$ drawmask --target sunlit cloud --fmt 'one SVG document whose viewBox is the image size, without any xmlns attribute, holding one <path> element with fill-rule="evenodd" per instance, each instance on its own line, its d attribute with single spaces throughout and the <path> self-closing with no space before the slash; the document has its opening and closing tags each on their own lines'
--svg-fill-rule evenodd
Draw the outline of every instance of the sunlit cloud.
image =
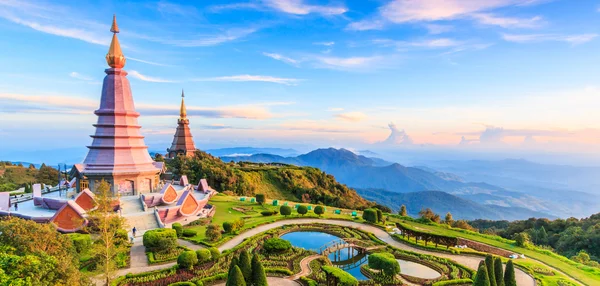
<svg viewBox="0 0 600 286">
<path fill-rule="evenodd" d="M 488 13 L 477 13 L 472 15 L 472 17 L 482 24 L 488 25 L 499 26 L 505 28 L 535 28 L 540 27 L 543 23 L 543 18 L 539 16 L 528 18 L 522 18 L 504 17 L 498 16 Z"/>
<path fill-rule="evenodd" d="M 156 66 L 161 66 L 165 67 L 170 66 L 172 65 L 163 64 L 150 61 L 139 59 L 128 56 L 127 55 L 127 60 L 143 63 Z"/>
<path fill-rule="evenodd" d="M 69 75 L 70 77 L 81 80 L 86 81 L 91 81 L 94 79 L 88 76 L 83 75 L 77 72 L 71 72 Z"/>
<path fill-rule="evenodd" d="M 290 64 L 295 65 L 296 65 L 300 62 L 298 60 L 287 57 L 280 54 L 274 53 L 269 53 L 263 52 L 263 55 L 271 58 L 277 60 Z"/>
<path fill-rule="evenodd" d="M 449 25 L 431 24 L 426 24 L 425 27 L 428 31 L 430 35 L 431 34 L 435 35 L 449 32 L 454 30 L 455 29 L 454 26 Z"/>
<path fill-rule="evenodd" d="M 346 30 L 357 31 L 379 30 L 382 30 L 385 26 L 385 22 L 381 20 L 366 19 L 366 20 L 357 21 L 351 23 L 346 26 Z"/>
<path fill-rule="evenodd" d="M 343 14 L 349 10 L 343 6 L 313 5 L 307 4 L 302 0 L 266 0 L 265 5 L 278 11 L 290 14 L 299 15 L 315 14 L 328 15 L 338 15 Z"/>
<path fill-rule="evenodd" d="M 354 71 L 361 71 L 373 69 L 380 67 L 385 64 L 384 57 L 380 56 L 371 56 L 367 57 L 316 57 L 317 67 L 336 69 L 340 69 Z"/>
<path fill-rule="evenodd" d="M 144 75 L 134 70 L 132 70 L 128 72 L 129 74 L 130 75 L 140 80 L 148 82 L 161 83 L 173 83 L 178 81 L 171 80 L 155 77 Z"/>
<path fill-rule="evenodd" d="M 336 114 L 335 117 L 342 120 L 353 122 L 358 122 L 367 119 L 367 115 L 362 112 L 346 112 L 348 113 L 344 113 Z"/>
<path fill-rule="evenodd" d="M 599 35 L 590 33 L 590 34 L 565 35 L 551 34 L 502 34 L 502 38 L 507 41 L 511 42 L 522 43 L 530 43 L 552 41 L 556 41 L 569 43 L 573 45 L 577 45 L 586 43 L 594 39 Z"/>
<path fill-rule="evenodd" d="M 281 84 L 286 85 L 295 85 L 301 80 L 292 78 L 283 78 L 270 76 L 258 75 L 249 75 L 244 75 L 224 76 L 220 77 L 204 78 L 194 79 L 194 81 L 201 81 L 234 82 L 265 82 Z"/>
<path fill-rule="evenodd" d="M 258 31 L 258 28 L 232 28 L 216 34 L 200 36 L 188 36 L 189 39 L 181 40 L 182 39 L 176 40 L 157 40 L 165 43 L 177 46 L 184 47 L 194 47 L 213 46 L 218 45 L 229 42 L 235 41 L 239 39 L 243 38 Z"/>
</svg>

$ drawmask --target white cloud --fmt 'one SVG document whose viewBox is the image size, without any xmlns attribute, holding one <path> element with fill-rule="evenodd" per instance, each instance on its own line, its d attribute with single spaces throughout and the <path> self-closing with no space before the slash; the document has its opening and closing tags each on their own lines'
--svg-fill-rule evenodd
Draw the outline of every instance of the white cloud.
<svg viewBox="0 0 600 286">
<path fill-rule="evenodd" d="M 340 57 L 317 57 L 318 65 L 322 67 L 337 69 L 349 69 L 355 71 L 359 71 L 363 69 L 369 69 L 374 67 L 378 64 L 381 63 L 384 58 L 380 56 L 372 56 L 368 57 L 348 57 L 344 58 Z"/>
<path fill-rule="evenodd" d="M 446 20 L 454 19 L 464 17 L 470 14 L 490 10 L 496 8 L 513 5 L 526 4 L 532 4 L 532 2 L 527 0 L 442 0 L 395 0 L 381 7 L 380 11 L 383 17 L 392 22 L 397 23 Z"/>
<path fill-rule="evenodd" d="M 295 85 L 301 80 L 290 78 L 282 78 L 270 76 L 256 75 L 235 75 L 233 76 L 226 76 L 209 78 L 195 79 L 195 81 L 218 81 L 241 82 L 267 82 L 288 85 Z"/>
<path fill-rule="evenodd" d="M 449 25 L 432 24 L 428 24 L 424 27 L 428 30 L 429 34 L 440 34 L 452 31 L 453 29 L 454 31 L 454 27 Z"/>
<path fill-rule="evenodd" d="M 379 30 L 383 29 L 385 25 L 384 21 L 378 20 L 366 19 L 368 20 L 363 20 L 355 22 L 350 23 L 346 28 L 346 30 L 359 31 L 375 30 Z"/>
<path fill-rule="evenodd" d="M 83 75 L 76 72 L 71 72 L 69 75 L 70 77 L 75 78 L 81 80 L 87 81 L 91 81 L 94 79 L 88 76 Z"/>
<path fill-rule="evenodd" d="M 231 3 L 233 4 L 216 5 L 208 7 L 207 10 L 216 13 L 223 11 L 229 10 L 250 9 L 257 9 L 255 10 L 261 9 L 261 5 L 254 3 Z"/>
<path fill-rule="evenodd" d="M 263 55 L 289 64 L 296 65 L 297 65 L 299 61 L 282 55 L 274 53 L 269 53 L 263 52 Z"/>
<path fill-rule="evenodd" d="M 338 108 L 334 107 L 332 108 L 328 108 L 327 111 L 333 112 L 337 112 L 342 111 L 345 109 L 343 108 Z"/>
<path fill-rule="evenodd" d="M 389 39 L 377 39 L 373 40 L 373 43 L 383 46 L 391 46 L 399 48 L 414 47 L 438 48 L 442 48 L 459 46 L 463 44 L 463 42 L 448 38 L 435 38 L 437 39 L 432 39 L 409 41 L 397 41 Z"/>
<path fill-rule="evenodd" d="M 177 81 L 170 80 L 154 77 L 144 75 L 134 70 L 132 70 L 128 72 L 128 74 L 140 80 L 148 82 L 163 83 L 172 83 Z"/>
<path fill-rule="evenodd" d="M 213 35 L 194 37 L 196 36 L 189 36 L 193 39 L 179 40 L 158 40 L 169 44 L 182 47 L 192 47 L 213 46 L 240 39 L 254 33 L 259 29 L 255 28 L 237 28 L 227 30 L 219 34 L 213 34 Z"/>
<path fill-rule="evenodd" d="M 336 45 L 335 44 L 335 42 L 334 41 L 330 41 L 328 42 L 318 42 L 312 43 L 315 45 L 330 46 Z"/>
<path fill-rule="evenodd" d="M 311 5 L 303 3 L 305 1 L 299 0 L 266 0 L 265 3 L 267 6 L 285 13 L 297 15 L 306 15 L 311 13 L 325 15 L 339 15 L 343 14 L 349 10 L 346 7 L 342 6 Z"/>
<path fill-rule="evenodd" d="M 163 64 L 150 61 L 148 61 L 127 56 L 127 60 L 129 60 L 143 63 L 151 65 L 159 66 L 163 66 L 165 67 L 170 66 L 172 65 Z"/>
<path fill-rule="evenodd" d="M 592 40 L 598 36 L 597 34 L 593 34 L 589 33 L 589 34 L 568 35 L 548 34 L 502 34 L 502 38 L 507 41 L 519 43 L 529 43 L 551 41 L 567 42 L 573 45 L 583 44 Z"/>
<path fill-rule="evenodd" d="M 362 112 L 346 112 L 348 113 L 344 113 L 336 114 L 335 117 L 342 120 L 353 122 L 358 122 L 366 119 L 367 117 L 367 115 Z"/>
<path fill-rule="evenodd" d="M 489 25 L 499 26 L 505 28 L 534 28 L 539 27 L 543 24 L 542 22 L 543 18 L 539 16 L 528 18 L 521 18 L 501 17 L 488 13 L 477 13 L 472 15 L 472 17 L 482 24 Z"/>
</svg>

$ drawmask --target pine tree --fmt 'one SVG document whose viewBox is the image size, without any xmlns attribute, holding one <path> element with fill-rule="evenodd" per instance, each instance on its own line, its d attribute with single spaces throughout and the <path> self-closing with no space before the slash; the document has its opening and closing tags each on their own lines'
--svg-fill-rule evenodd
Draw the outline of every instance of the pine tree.
<svg viewBox="0 0 600 286">
<path fill-rule="evenodd" d="M 504 286 L 517 286 L 514 267 L 512 260 L 509 260 L 506 267 L 504 277 Z"/>
<path fill-rule="evenodd" d="M 407 216 L 407 212 L 406 207 L 405 205 L 401 205 L 399 213 L 402 216 Z"/>
<path fill-rule="evenodd" d="M 541 226 L 537 233 L 537 243 L 540 245 L 544 245 L 548 244 L 548 235 L 546 231 L 544 226 Z"/>
<path fill-rule="evenodd" d="M 263 266 L 258 257 L 258 255 L 254 255 L 252 259 L 252 264 L 251 262 L 252 270 L 252 276 L 251 285 L 256 286 L 268 286 L 266 275 Z"/>
<path fill-rule="evenodd" d="M 251 259 L 247 251 L 245 250 L 243 251 L 242 251 L 239 257 L 238 265 L 243 274 L 244 278 L 247 283 L 251 283 L 250 282 L 252 275 Z"/>
<path fill-rule="evenodd" d="M 497 286 L 496 283 L 495 272 L 494 261 L 494 257 L 491 255 L 487 255 L 485 259 L 485 262 L 488 274 L 490 285 L 491 286 Z"/>
<path fill-rule="evenodd" d="M 496 257 L 494 263 L 495 273 L 496 285 L 499 286 L 505 286 L 504 283 L 503 276 L 504 278 L 502 261 L 500 257 Z"/>
<path fill-rule="evenodd" d="M 231 269 L 226 282 L 226 286 L 246 286 L 246 282 L 244 281 L 244 277 L 240 269 L 237 265 L 234 265 L 232 269 Z"/>
<path fill-rule="evenodd" d="M 486 264 L 481 262 L 475 278 L 473 286 L 490 286 L 489 276 L 488 276 Z"/>
</svg>

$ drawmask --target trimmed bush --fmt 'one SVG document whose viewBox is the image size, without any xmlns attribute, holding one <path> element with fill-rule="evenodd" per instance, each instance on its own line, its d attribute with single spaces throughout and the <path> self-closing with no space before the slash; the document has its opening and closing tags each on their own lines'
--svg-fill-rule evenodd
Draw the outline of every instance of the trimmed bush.
<svg viewBox="0 0 600 286">
<path fill-rule="evenodd" d="M 368 266 L 373 269 L 380 270 L 387 276 L 392 276 L 396 274 L 400 273 L 400 267 L 398 262 L 392 253 L 376 253 L 369 255 L 368 260 Z"/>
<path fill-rule="evenodd" d="M 299 214 L 304 215 L 308 212 L 308 208 L 304 205 L 300 205 L 299 207 L 298 205 L 297 211 Z"/>
<path fill-rule="evenodd" d="M 266 275 L 264 268 L 258 257 L 258 255 L 254 255 L 252 259 L 251 266 L 252 274 L 251 285 L 256 286 L 268 286 Z"/>
<path fill-rule="evenodd" d="M 263 247 L 267 252 L 276 253 L 284 252 L 288 250 L 292 247 L 290 242 L 286 240 L 280 238 L 274 237 L 276 238 L 270 238 L 268 239 L 263 243 Z"/>
<path fill-rule="evenodd" d="M 280 207 L 280 211 L 281 215 L 282 215 L 286 216 L 291 215 L 292 211 L 292 208 L 290 206 L 284 205 Z"/>
<path fill-rule="evenodd" d="M 487 271 L 487 267 L 484 263 L 480 263 L 474 282 L 473 286 L 490 286 L 489 276 Z"/>
<path fill-rule="evenodd" d="M 325 210 L 323 206 L 316 206 L 314 209 L 314 213 L 320 216 L 323 214 L 324 214 Z"/>
<path fill-rule="evenodd" d="M 75 248 L 77 253 L 81 254 L 84 251 L 90 248 L 92 244 L 91 238 L 89 234 L 85 234 L 73 233 L 68 235 L 71 239 Z"/>
<path fill-rule="evenodd" d="M 236 264 L 230 271 L 226 284 L 226 286 L 246 286 L 246 285 L 243 274 L 240 269 Z"/>
<path fill-rule="evenodd" d="M 169 286 L 197 286 L 197 284 L 190 282 L 177 282 L 173 283 L 167 285 Z"/>
<path fill-rule="evenodd" d="M 224 231 L 227 233 L 232 233 L 233 229 L 233 223 L 228 221 L 224 222 L 223 222 L 222 226 Z"/>
<path fill-rule="evenodd" d="M 205 234 L 206 238 L 210 241 L 217 241 L 221 239 L 222 235 L 221 230 L 219 226 L 215 224 L 212 224 L 208 226 L 205 232 Z"/>
<path fill-rule="evenodd" d="M 517 286 L 514 267 L 512 260 L 509 260 L 506 266 L 505 272 L 504 275 L 504 285 L 507 286 Z"/>
<path fill-rule="evenodd" d="M 198 264 L 204 263 L 210 261 L 211 259 L 211 252 L 207 249 L 200 249 L 196 250 L 197 260 L 198 258 Z"/>
<path fill-rule="evenodd" d="M 152 251 L 161 252 L 168 251 L 174 249 L 177 245 L 177 235 L 175 229 L 162 228 L 146 231 L 143 236 L 143 244 L 147 250 Z"/>
<path fill-rule="evenodd" d="M 457 279 L 453 280 L 446 280 L 433 283 L 432 286 L 439 286 L 458 285 L 468 285 L 473 284 L 473 281 L 470 279 Z"/>
<path fill-rule="evenodd" d="M 505 286 L 503 277 L 504 275 L 503 270 L 502 261 L 500 257 L 496 257 L 494 261 L 494 268 L 496 283 L 497 286 Z"/>
<path fill-rule="evenodd" d="M 207 250 L 209 250 L 211 256 L 210 257 L 211 260 L 215 260 L 219 258 L 220 254 L 220 252 L 218 248 L 214 247 L 211 247 Z"/>
<path fill-rule="evenodd" d="M 173 223 L 172 225 L 172 229 L 174 229 L 176 231 L 177 237 L 182 237 L 183 233 L 183 228 L 181 224 L 179 223 Z"/>
<path fill-rule="evenodd" d="M 179 267 L 179 268 L 186 269 L 192 269 L 194 265 L 198 264 L 198 260 L 196 252 L 191 250 L 189 251 L 185 251 L 179 255 L 177 259 L 177 263 Z"/>
<path fill-rule="evenodd" d="M 264 194 L 256 194 L 255 196 L 257 203 L 261 204 L 261 205 L 265 203 L 266 202 L 266 198 Z"/>
<path fill-rule="evenodd" d="M 346 272 L 345 271 L 333 266 L 322 266 L 322 270 L 329 276 L 333 277 L 337 282 L 336 284 L 339 286 L 357 286 L 359 281 L 350 274 Z"/>
<path fill-rule="evenodd" d="M 495 270 L 494 263 L 494 259 L 492 255 L 487 255 L 485 259 L 485 262 L 487 269 L 490 285 L 491 286 L 496 286 Z"/>
<path fill-rule="evenodd" d="M 249 283 L 252 277 L 251 259 L 250 256 L 246 250 L 245 250 L 240 253 L 240 254 L 238 262 L 238 265 L 244 277 L 245 281 Z"/>
<path fill-rule="evenodd" d="M 193 237 L 197 235 L 197 231 L 192 229 L 184 229 L 183 232 L 183 236 L 186 237 Z"/>
<path fill-rule="evenodd" d="M 366 209 L 363 211 L 363 215 L 362 218 L 366 221 L 372 223 L 376 223 L 378 222 L 378 218 L 377 211 L 374 209 Z"/>
<path fill-rule="evenodd" d="M 265 210 L 260 213 L 264 216 L 271 216 L 277 213 L 276 211 Z"/>
</svg>

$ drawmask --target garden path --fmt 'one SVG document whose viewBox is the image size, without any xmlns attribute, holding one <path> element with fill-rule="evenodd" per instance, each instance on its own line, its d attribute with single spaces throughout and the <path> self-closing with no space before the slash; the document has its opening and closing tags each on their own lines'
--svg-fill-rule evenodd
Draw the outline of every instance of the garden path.
<svg viewBox="0 0 600 286">
<path fill-rule="evenodd" d="M 300 261 L 300 265 L 301 271 L 298 273 L 294 275 L 286 277 L 286 279 L 291 280 L 295 280 L 300 278 L 301 277 L 306 276 L 311 274 L 312 270 L 310 267 L 310 262 L 323 256 L 322 255 L 316 254 L 315 254 L 304 258 Z"/>
<path fill-rule="evenodd" d="M 262 225 L 246 231 L 226 242 L 218 248 L 221 252 L 234 247 L 241 243 L 245 239 L 268 230 L 291 224 L 309 224 L 316 223 L 327 224 L 351 227 L 373 233 L 379 239 L 397 248 L 418 253 L 427 254 L 450 259 L 466 266 L 472 269 L 477 269 L 479 262 L 484 259 L 478 256 L 460 255 L 430 251 L 417 248 L 394 240 L 390 234 L 380 228 L 373 226 L 351 221 L 314 219 L 306 218 L 308 219 L 298 219 L 282 220 L 268 224 Z M 130 273 L 138 273 L 167 268 L 177 264 L 174 262 L 151 266 L 147 265 L 146 255 L 143 251 L 143 244 L 141 250 L 134 246 L 142 244 L 141 239 L 136 238 L 131 254 L 132 258 L 132 264 L 130 268 L 126 269 L 122 269 L 117 272 L 118 277 Z M 535 286 L 536 282 L 533 278 L 518 268 L 515 268 L 517 283 L 520 286 Z M 283 282 L 283 280 L 294 282 L 286 279 L 279 279 L 268 285 L 300 285 L 298 284 L 278 284 Z M 146 264 L 141 266 L 141 258 L 143 258 Z M 140 261 L 140 265 L 134 264 L 133 260 Z M 196 245 L 191 249 L 198 249 L 202 246 Z M 559 271 L 547 265 L 546 266 L 556 271 Z"/>
</svg>

